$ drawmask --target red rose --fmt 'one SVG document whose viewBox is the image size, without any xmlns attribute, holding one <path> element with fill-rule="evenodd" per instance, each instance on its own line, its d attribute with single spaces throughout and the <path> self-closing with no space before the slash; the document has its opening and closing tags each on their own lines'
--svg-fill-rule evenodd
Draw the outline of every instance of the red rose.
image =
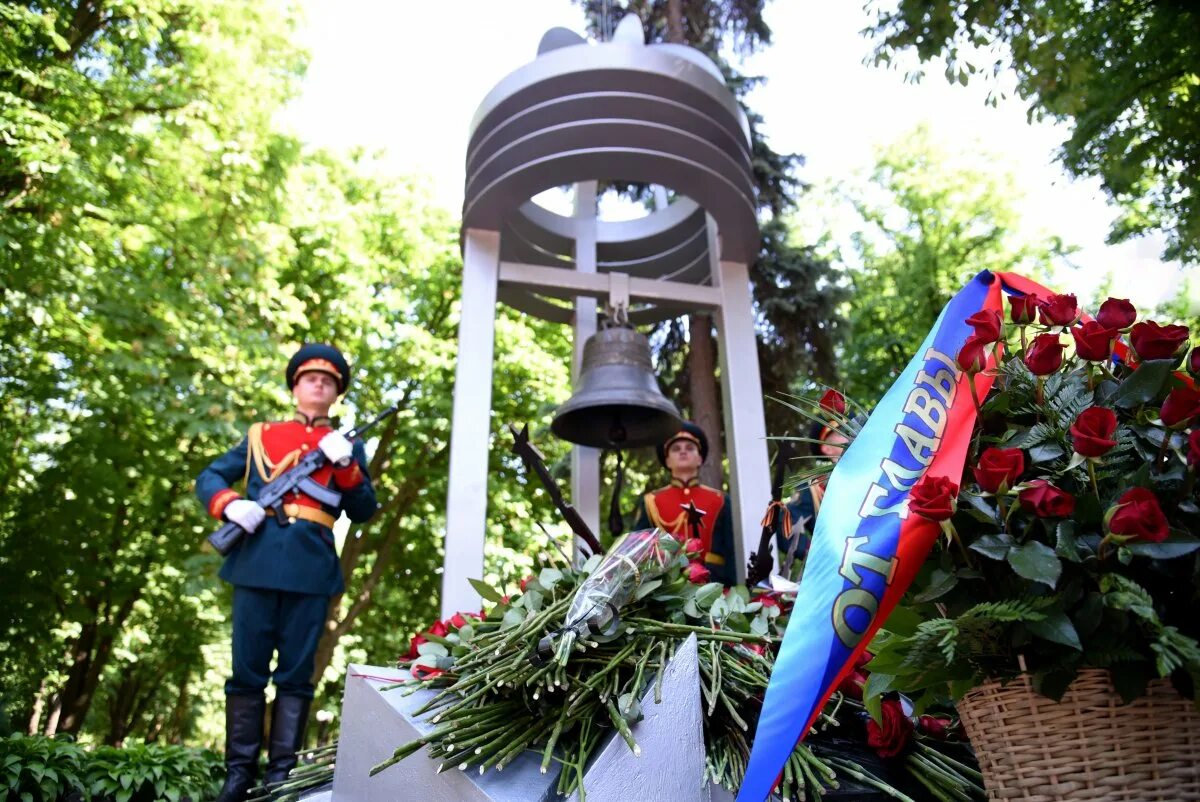
<svg viewBox="0 0 1200 802">
<path fill-rule="evenodd" d="M 1167 359 L 1174 357 L 1188 340 L 1189 334 L 1187 327 L 1176 325 L 1161 326 L 1153 321 L 1143 321 L 1133 326 L 1129 337 L 1139 360 Z"/>
<path fill-rule="evenodd" d="M 882 702 L 881 712 L 882 723 L 877 723 L 871 718 L 867 723 L 868 744 L 883 758 L 895 757 L 903 751 L 908 743 L 914 728 L 912 723 L 904 713 L 899 700 L 888 699 Z"/>
<path fill-rule="evenodd" d="M 763 607 L 779 607 L 781 606 L 777 598 L 769 594 L 765 593 L 757 597 L 753 600 L 761 603 Z"/>
<path fill-rule="evenodd" d="M 532 575 L 528 575 L 519 582 L 519 588 L 522 593 L 526 591 L 528 584 L 534 581 L 535 577 Z"/>
<path fill-rule="evenodd" d="M 912 489 L 909 496 L 909 511 L 934 521 L 948 520 L 955 512 L 955 498 L 958 492 L 958 486 L 947 477 L 925 475 Z"/>
<path fill-rule="evenodd" d="M 867 675 L 863 672 L 856 670 L 845 677 L 839 685 L 837 690 L 849 698 L 861 701 L 867 679 Z"/>
<path fill-rule="evenodd" d="M 987 448 L 981 455 L 977 466 L 972 469 L 977 482 L 984 491 L 992 493 L 1003 492 L 1014 485 L 1025 467 L 1022 449 Z"/>
<path fill-rule="evenodd" d="M 1200 378 L 1200 346 L 1192 349 L 1187 360 L 1187 370 L 1192 376 Z"/>
<path fill-rule="evenodd" d="M 1023 326 L 1033 322 L 1039 305 L 1038 296 L 1032 293 L 1022 296 L 1010 296 L 1010 315 L 1012 322 Z"/>
<path fill-rule="evenodd" d="M 1002 329 L 1001 317 L 998 311 L 985 309 L 977 312 L 966 319 L 966 323 L 974 329 L 974 337 L 985 343 L 997 342 L 1000 338 Z"/>
<path fill-rule="evenodd" d="M 1101 456 L 1116 446 L 1116 441 L 1111 438 L 1117 427 L 1117 418 L 1112 410 L 1101 407 L 1089 407 L 1080 414 L 1069 430 L 1072 437 L 1074 451 L 1084 456 L 1093 458 Z"/>
<path fill-rule="evenodd" d="M 405 660 L 411 660 L 416 659 L 419 655 L 419 646 L 427 642 L 427 640 L 421 633 L 417 633 L 410 641 L 410 647 L 408 651 L 402 659 Z"/>
<path fill-rule="evenodd" d="M 985 349 L 986 343 L 975 336 L 970 336 L 965 341 L 957 356 L 957 364 L 962 371 L 971 374 L 980 372 L 986 368 L 987 354 Z"/>
<path fill-rule="evenodd" d="M 1032 374 L 1040 376 L 1048 375 L 1054 373 L 1062 364 L 1065 347 L 1061 342 L 1058 334 L 1048 333 L 1037 335 L 1024 355 L 1024 361 Z"/>
<path fill-rule="evenodd" d="M 923 715 L 918 717 L 916 728 L 920 733 L 939 740 L 944 740 L 948 738 L 953 722 L 949 719 L 937 717 L 929 715 Z"/>
<path fill-rule="evenodd" d="M 1126 299 L 1110 298 L 1100 306 L 1096 319 L 1103 327 L 1115 329 L 1128 329 L 1136 319 L 1136 311 L 1132 304 Z"/>
<path fill-rule="evenodd" d="M 698 562 L 690 562 L 686 571 L 687 579 L 691 582 L 697 584 L 704 584 L 710 582 L 710 572 L 704 565 Z"/>
<path fill-rule="evenodd" d="M 1194 417 L 1200 413 L 1200 391 L 1189 387 L 1180 387 L 1173 390 L 1168 394 L 1161 407 L 1160 414 L 1163 425 L 1169 428 L 1182 428 Z"/>
<path fill-rule="evenodd" d="M 1114 341 L 1118 332 L 1113 328 L 1105 326 L 1096 321 L 1090 321 L 1078 327 L 1074 327 L 1070 331 L 1074 339 L 1077 353 L 1080 358 L 1090 361 L 1107 361 L 1111 355 Z"/>
<path fill-rule="evenodd" d="M 448 621 L 448 625 L 456 629 L 460 629 L 468 623 L 461 613 L 455 613 Z"/>
<path fill-rule="evenodd" d="M 821 408 L 832 414 L 844 415 L 847 409 L 846 398 L 836 390 L 830 389 L 824 393 L 819 402 Z"/>
<path fill-rule="evenodd" d="M 449 634 L 449 630 L 445 623 L 441 621 L 437 621 L 426 631 L 431 635 L 444 638 Z"/>
<path fill-rule="evenodd" d="M 1108 512 L 1108 528 L 1111 533 L 1155 543 L 1164 541 L 1169 535 L 1168 522 L 1153 492 L 1145 488 L 1136 487 L 1127 491 L 1118 499 L 1117 505 Z"/>
<path fill-rule="evenodd" d="M 688 538 L 684 544 L 684 552 L 689 558 L 700 557 L 704 552 L 703 541 L 699 538 Z"/>
<path fill-rule="evenodd" d="M 854 670 L 864 669 L 867 664 L 873 659 L 874 655 L 866 650 L 865 649 L 858 653 L 854 660 Z"/>
<path fill-rule="evenodd" d="M 1055 294 L 1048 297 L 1039 307 L 1039 319 L 1045 325 L 1067 326 L 1072 324 L 1079 318 L 1077 298 L 1072 294 Z"/>
<path fill-rule="evenodd" d="M 1022 508 L 1040 518 L 1065 518 L 1071 515 L 1075 506 L 1075 498 L 1070 494 L 1056 487 L 1043 478 L 1030 481 L 1027 488 L 1019 492 L 1018 499 Z"/>
<path fill-rule="evenodd" d="M 1189 449 L 1187 457 L 1188 465 L 1194 468 L 1200 465 L 1200 428 L 1191 432 L 1188 439 L 1188 443 Z"/>
<path fill-rule="evenodd" d="M 432 679 L 446 672 L 442 669 L 421 665 L 411 667 L 410 672 L 414 679 L 421 681 Z"/>
</svg>

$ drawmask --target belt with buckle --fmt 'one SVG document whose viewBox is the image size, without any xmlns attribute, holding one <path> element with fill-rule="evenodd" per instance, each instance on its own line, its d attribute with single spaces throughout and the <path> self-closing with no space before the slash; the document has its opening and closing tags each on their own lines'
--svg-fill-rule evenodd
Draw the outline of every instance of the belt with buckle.
<svg viewBox="0 0 1200 802">
<path fill-rule="evenodd" d="M 283 512 L 288 518 L 290 522 L 294 523 L 296 519 L 308 520 L 322 525 L 332 529 L 336 521 L 334 516 L 320 509 L 300 504 L 289 503 L 283 505 Z M 275 511 L 272 507 L 266 510 L 267 515 L 274 515 Z"/>
</svg>

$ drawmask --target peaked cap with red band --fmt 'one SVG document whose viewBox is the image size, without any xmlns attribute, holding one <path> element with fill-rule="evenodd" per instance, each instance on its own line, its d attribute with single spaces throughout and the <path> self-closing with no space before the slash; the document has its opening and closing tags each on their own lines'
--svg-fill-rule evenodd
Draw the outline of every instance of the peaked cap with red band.
<svg viewBox="0 0 1200 802">
<path fill-rule="evenodd" d="M 346 359 L 338 349 L 328 344 L 310 343 L 303 345 L 289 361 L 286 371 L 286 381 L 289 391 L 293 388 L 299 376 L 305 372 L 318 371 L 326 373 L 334 378 L 337 384 L 339 395 L 344 394 L 350 384 L 351 372 Z"/>
<path fill-rule="evenodd" d="M 665 467 L 667 451 L 673 443 L 679 440 L 689 440 L 696 443 L 700 453 L 702 462 L 706 460 L 708 453 L 708 445 L 706 436 L 701 428 L 694 423 L 685 421 L 680 430 L 669 438 L 661 445 L 655 449 L 660 463 Z"/>
</svg>

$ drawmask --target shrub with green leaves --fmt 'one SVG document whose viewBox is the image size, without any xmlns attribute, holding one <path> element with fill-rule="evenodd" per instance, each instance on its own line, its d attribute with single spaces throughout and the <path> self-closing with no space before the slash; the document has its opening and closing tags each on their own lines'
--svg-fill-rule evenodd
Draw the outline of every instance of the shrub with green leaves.
<svg viewBox="0 0 1200 802">
<path fill-rule="evenodd" d="M 1095 321 L 1081 322 L 1074 295 L 1014 299 L 1008 354 L 998 313 L 981 313 L 968 321 L 976 330 L 958 355 L 959 368 L 971 374 L 989 372 L 994 381 L 987 397 L 955 399 L 981 408 L 962 480 L 926 477 L 913 488 L 908 513 L 939 521 L 946 536 L 911 586 L 905 607 L 897 611 L 874 641 L 868 697 L 900 689 L 918 698 L 956 697 L 984 681 L 1029 673 L 1040 693 L 1059 699 L 1080 668 L 1108 668 L 1116 690 L 1128 701 L 1140 696 L 1151 679 L 1169 677 L 1184 696 L 1193 697 L 1200 674 L 1200 620 L 1195 616 L 1200 575 L 1200 502 L 1195 474 L 1200 466 L 1200 395 L 1193 376 L 1200 374 L 1200 349 L 1189 350 L 1187 328 L 1141 321 L 1126 300 L 1108 299 Z"/>
<path fill-rule="evenodd" d="M 68 740 L 15 734 L 0 742 L 0 763 L 4 771 L 4 782 L 0 789 L 0 801 L 38 802 L 87 800 L 91 802 L 199 802 L 216 797 L 223 775 L 222 759 L 215 752 L 171 745 L 137 744 L 126 748 L 102 747 L 89 751 Z"/>
<path fill-rule="evenodd" d="M 13 734 L 0 741 L 0 763 L 3 767 L 3 783 L 0 787 L 0 799 L 24 802 L 65 799 L 71 794 L 85 792 L 87 753 L 72 741 L 41 736 L 28 736 Z"/>
</svg>

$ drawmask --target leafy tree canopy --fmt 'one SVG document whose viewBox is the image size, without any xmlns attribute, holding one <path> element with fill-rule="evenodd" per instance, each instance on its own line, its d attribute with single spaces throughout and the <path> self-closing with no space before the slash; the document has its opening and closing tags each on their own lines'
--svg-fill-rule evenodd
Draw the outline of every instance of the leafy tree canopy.
<svg viewBox="0 0 1200 802">
<path fill-rule="evenodd" d="M 876 39 L 875 63 L 894 63 L 903 51 L 914 50 L 922 62 L 944 57 L 946 79 L 963 83 L 979 77 L 1014 73 L 1018 94 L 1030 102 L 1029 116 L 1070 122 L 1072 129 L 1058 156 L 1073 176 L 1099 176 L 1107 193 L 1124 210 L 1110 233 L 1110 241 L 1120 241 L 1152 231 L 1164 231 L 1168 244 L 1164 256 L 1194 263 L 1200 260 L 1200 9 L 1194 3 L 1103 0 L 900 0 L 896 7 L 877 8 L 874 25 L 866 32 Z M 916 70 L 909 77 L 919 80 L 923 70 Z"/>
<path fill-rule="evenodd" d="M 839 361 L 847 394 L 869 406 L 879 399 L 908 363 L 947 302 L 969 278 L 984 269 L 1014 271 L 1043 279 L 1068 250 L 1056 239 L 1023 232 L 1017 210 L 1018 198 L 1008 175 L 984 164 L 985 159 L 945 150 L 921 126 L 881 150 L 869 174 L 836 187 L 820 202 L 850 207 L 846 235 L 825 241 L 835 261 L 845 265 L 844 276 L 851 290 L 843 310 L 849 327 Z"/>
</svg>

